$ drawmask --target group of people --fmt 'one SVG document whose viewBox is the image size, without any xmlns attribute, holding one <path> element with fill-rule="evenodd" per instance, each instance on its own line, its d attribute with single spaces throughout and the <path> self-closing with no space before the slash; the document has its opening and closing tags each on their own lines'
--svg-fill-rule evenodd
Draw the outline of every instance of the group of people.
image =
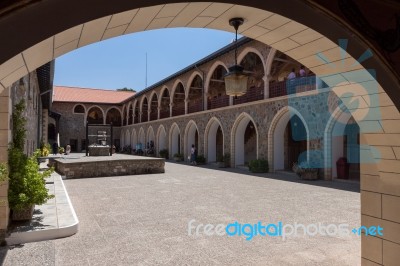
<svg viewBox="0 0 400 266">
<path fill-rule="evenodd" d="M 292 68 L 291 72 L 288 75 L 287 79 L 293 79 L 297 77 L 306 77 L 307 75 L 305 69 L 303 65 L 301 65 L 300 69 L 298 74 L 299 74 L 298 76 L 296 75 L 295 68 Z"/>
<path fill-rule="evenodd" d="M 151 141 L 147 142 L 145 149 L 143 151 L 143 146 L 141 142 L 137 143 L 134 150 L 135 154 L 140 155 L 150 155 L 154 154 L 154 143 L 151 139 Z"/>
</svg>

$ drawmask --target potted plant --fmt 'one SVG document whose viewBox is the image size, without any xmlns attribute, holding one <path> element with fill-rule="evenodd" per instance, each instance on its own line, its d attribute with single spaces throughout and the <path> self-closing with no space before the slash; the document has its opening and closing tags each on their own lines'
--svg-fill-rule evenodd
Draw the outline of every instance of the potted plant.
<svg viewBox="0 0 400 266">
<path fill-rule="evenodd" d="M 51 148 L 50 144 L 45 144 L 42 142 L 40 146 L 40 157 L 38 158 L 38 162 L 41 163 L 41 162 L 45 162 L 46 159 L 45 158 L 41 158 L 41 157 L 45 157 L 49 156 L 51 149 Z"/>
<path fill-rule="evenodd" d="M 224 156 L 222 155 L 218 155 L 217 158 L 217 165 L 219 168 L 223 168 L 225 167 Z"/>
<path fill-rule="evenodd" d="M 33 211 L 35 204 L 42 205 L 49 199 L 53 198 L 55 195 L 50 195 L 45 185 L 45 178 L 51 175 L 54 170 L 52 168 L 43 172 L 39 172 L 39 165 L 36 163 L 41 153 L 40 149 L 36 151 L 33 156 L 27 157 L 24 153 L 24 146 L 26 134 L 25 126 L 26 120 L 23 116 L 23 112 L 25 108 L 25 104 L 23 100 L 17 104 L 16 103 L 12 116 L 13 125 L 12 138 L 8 152 L 9 180 L 9 185 L 8 198 L 13 220 L 28 220 L 32 218 Z"/>
<path fill-rule="evenodd" d="M 175 153 L 173 157 L 176 162 L 184 161 L 183 160 L 183 154 L 177 153 Z"/>
<path fill-rule="evenodd" d="M 206 159 L 203 155 L 199 155 L 196 157 L 196 161 L 197 165 L 202 165 L 206 163 Z"/>
<path fill-rule="evenodd" d="M 169 153 L 168 149 L 163 149 L 159 151 L 159 156 L 162 158 L 169 159 Z"/>
<path fill-rule="evenodd" d="M 254 173 L 266 173 L 270 170 L 269 169 L 268 161 L 264 159 L 255 159 L 257 160 L 252 160 L 250 161 L 248 166 L 250 171 Z"/>
<path fill-rule="evenodd" d="M 47 157 L 50 153 L 51 149 L 51 145 L 49 144 L 47 144 L 41 143 L 40 150 L 40 156 L 43 157 Z"/>
<path fill-rule="evenodd" d="M 223 161 L 225 165 L 226 168 L 230 167 L 230 160 L 231 158 L 229 153 L 225 153 L 223 157 Z"/>
<path fill-rule="evenodd" d="M 49 177 L 54 170 L 51 168 L 48 170 L 41 172 L 39 170 L 39 166 L 37 163 L 37 159 L 40 151 L 35 152 L 33 156 L 27 158 L 24 154 L 17 151 L 11 151 L 9 154 L 10 158 L 16 162 L 12 168 L 19 165 L 20 169 L 16 171 L 12 171 L 10 175 L 9 194 L 9 204 L 12 211 L 12 219 L 17 221 L 24 220 L 30 220 L 32 217 L 34 206 L 44 204 L 49 199 L 53 198 L 54 195 L 49 194 L 48 190 L 45 185 L 45 178 Z"/>
<path fill-rule="evenodd" d="M 299 163 L 294 163 L 292 169 L 301 179 L 306 180 L 317 180 L 318 178 L 318 169 L 316 168 L 311 167 L 309 163 L 307 162 L 303 162 Z"/>
<path fill-rule="evenodd" d="M 8 173 L 9 175 L 8 168 L 8 167 L 6 163 L 0 163 L 0 183 L 1 183 L 7 180 L 8 178 Z"/>
<path fill-rule="evenodd" d="M 65 151 L 64 147 L 59 147 L 58 150 L 59 154 L 64 154 L 65 152 Z"/>
</svg>

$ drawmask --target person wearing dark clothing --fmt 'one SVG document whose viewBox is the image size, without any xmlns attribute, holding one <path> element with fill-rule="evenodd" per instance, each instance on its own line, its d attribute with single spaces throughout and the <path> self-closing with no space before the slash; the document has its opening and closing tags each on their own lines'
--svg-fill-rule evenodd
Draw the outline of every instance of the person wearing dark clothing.
<svg viewBox="0 0 400 266">
<path fill-rule="evenodd" d="M 57 155 L 58 153 L 58 143 L 56 142 L 54 142 L 52 146 L 53 154 L 53 155 Z"/>
<path fill-rule="evenodd" d="M 191 150 L 190 163 L 193 165 L 197 165 L 196 159 L 197 151 L 194 144 L 192 144 Z"/>
</svg>

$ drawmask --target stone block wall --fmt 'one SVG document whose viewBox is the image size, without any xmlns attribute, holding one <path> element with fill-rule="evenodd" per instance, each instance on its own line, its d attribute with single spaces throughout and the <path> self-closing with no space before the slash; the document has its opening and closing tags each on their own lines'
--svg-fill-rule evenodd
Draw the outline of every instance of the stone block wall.
<svg viewBox="0 0 400 266">
<path fill-rule="evenodd" d="M 55 160 L 54 164 L 57 172 L 64 176 L 68 179 L 73 178 L 79 178 L 102 177 L 112 176 L 135 175 L 146 174 L 165 173 L 165 163 L 164 159 L 158 158 L 145 158 L 125 159 L 121 158 L 117 160 L 99 159 L 94 161 L 86 162 L 81 162 L 67 163 L 62 160 Z"/>
<path fill-rule="evenodd" d="M 9 96 L 10 88 L 4 88 L 0 86 L 0 162 L 7 162 L 7 153 L 8 145 L 11 139 L 10 123 L 11 107 L 11 101 Z M 8 194 L 8 183 L 7 181 L 0 184 L 0 240 L 4 239 L 8 224 L 9 220 Z"/>
<path fill-rule="evenodd" d="M 138 137 L 140 130 L 146 133 L 146 142 L 150 140 L 146 132 L 154 132 L 156 148 L 158 144 L 158 139 L 157 134 L 159 127 L 163 126 L 167 134 L 167 146 L 170 151 L 170 132 L 173 125 L 177 125 L 181 135 L 181 152 L 188 158 L 191 143 L 185 143 L 186 138 L 185 133 L 189 124 L 195 123 L 197 127 L 199 135 L 199 141 L 198 154 L 204 155 L 206 151 L 205 144 L 205 134 L 206 126 L 212 118 L 216 118 L 221 123 L 224 141 L 224 153 L 230 153 L 234 158 L 234 141 L 233 143 L 234 135 L 233 129 L 237 120 L 244 116 L 249 117 L 253 121 L 258 133 L 258 140 L 257 153 L 259 159 L 268 159 L 268 134 L 273 120 L 279 111 L 288 107 L 289 102 L 287 96 L 271 99 L 267 99 L 255 102 L 232 106 L 180 116 L 127 126 L 122 127 L 122 135 L 124 136 L 127 130 L 130 137 L 132 133 Z M 298 94 L 296 99 L 290 99 L 291 105 L 295 107 L 299 114 L 306 117 L 328 112 L 328 105 L 315 104 L 323 98 L 335 97 L 328 92 L 319 92 L 315 91 Z M 310 132 L 313 132 L 313 136 L 323 136 L 327 122 L 327 118 L 323 118 L 318 121 L 306 119 L 307 126 Z M 319 138 L 310 139 L 310 149 L 315 150 L 319 150 L 323 149 L 323 141 Z"/>
<path fill-rule="evenodd" d="M 7 88 L 0 87 L 0 162 L 7 162 L 8 158 L 7 157 L 9 144 L 12 140 L 11 130 L 12 120 L 11 122 L 13 104 L 14 105 L 24 98 L 26 106 L 24 115 L 27 120 L 26 127 L 26 135 L 25 150 L 26 154 L 31 155 L 39 146 L 39 130 L 38 132 L 39 115 L 41 115 L 40 93 L 36 73 L 35 71 L 22 78 L 11 86 Z M 9 220 L 8 191 L 8 181 L 7 181 L 0 184 L 0 241 L 4 238 L 8 226 Z"/>
<path fill-rule="evenodd" d="M 52 110 L 56 112 L 61 114 L 59 125 L 60 142 L 60 146 L 65 146 L 70 143 L 70 139 L 76 139 L 78 142 L 77 151 L 80 152 L 86 148 L 82 146 L 82 140 L 86 139 L 86 125 L 85 121 L 86 119 L 87 113 L 93 106 L 97 106 L 103 110 L 105 115 L 107 110 L 113 107 L 118 108 L 116 109 L 121 110 L 121 108 L 117 106 L 111 105 L 100 105 L 96 104 L 78 103 L 85 107 L 85 114 L 78 113 L 74 113 L 74 107 L 78 104 L 75 103 L 54 102 L 52 106 Z M 113 129 L 114 133 L 113 138 L 118 141 L 120 137 L 120 127 L 114 127 Z M 92 132 L 97 131 L 93 128 L 90 128 Z M 97 128 L 100 130 L 105 130 L 106 128 Z"/>
</svg>

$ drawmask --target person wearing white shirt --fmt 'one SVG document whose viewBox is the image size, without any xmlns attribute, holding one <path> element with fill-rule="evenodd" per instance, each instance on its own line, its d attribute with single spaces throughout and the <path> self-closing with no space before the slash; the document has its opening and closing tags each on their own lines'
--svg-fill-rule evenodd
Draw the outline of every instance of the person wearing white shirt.
<svg viewBox="0 0 400 266">
<path fill-rule="evenodd" d="M 287 78 L 288 79 L 292 79 L 296 78 L 295 70 L 293 67 L 292 70 L 289 74 Z"/>
<path fill-rule="evenodd" d="M 303 65 L 300 67 L 300 69 L 299 73 L 300 77 L 305 77 L 306 76 L 306 72 Z"/>
</svg>

